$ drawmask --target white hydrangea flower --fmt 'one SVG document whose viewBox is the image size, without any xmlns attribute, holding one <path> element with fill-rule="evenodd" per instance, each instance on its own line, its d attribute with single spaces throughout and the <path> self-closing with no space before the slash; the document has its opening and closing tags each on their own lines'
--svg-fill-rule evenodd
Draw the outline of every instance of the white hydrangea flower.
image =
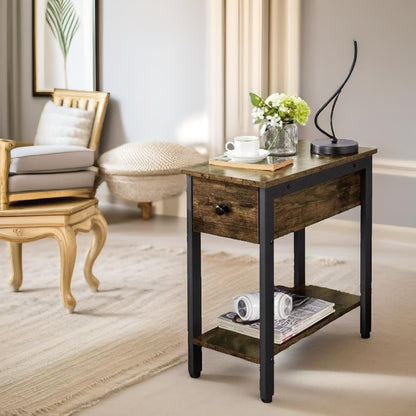
<svg viewBox="0 0 416 416">
<path fill-rule="evenodd" d="M 285 96 L 285 94 L 274 93 L 267 97 L 265 101 L 268 104 L 272 103 L 272 106 L 276 107 L 280 105 L 280 103 Z"/>
<path fill-rule="evenodd" d="M 267 121 L 267 124 L 273 127 L 281 128 L 282 126 L 282 121 L 278 114 L 274 114 L 276 115 L 268 116 L 266 117 Z"/>
<path fill-rule="evenodd" d="M 256 121 L 264 118 L 264 111 L 260 108 L 257 107 L 253 108 L 251 115 L 254 120 Z"/>
</svg>

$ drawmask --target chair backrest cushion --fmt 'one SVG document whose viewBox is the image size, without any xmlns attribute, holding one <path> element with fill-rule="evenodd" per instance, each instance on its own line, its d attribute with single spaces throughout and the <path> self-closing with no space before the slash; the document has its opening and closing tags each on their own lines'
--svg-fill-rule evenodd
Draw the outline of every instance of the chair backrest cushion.
<svg viewBox="0 0 416 416">
<path fill-rule="evenodd" d="M 87 147 L 91 137 L 92 127 L 96 111 L 62 106 L 57 105 L 51 101 L 46 103 L 42 112 L 34 140 L 35 145 L 61 144 L 82 146 Z"/>
<path fill-rule="evenodd" d="M 11 151 L 11 160 L 9 174 L 14 175 L 38 173 L 64 172 L 82 170 L 94 165 L 94 159 L 95 151 L 81 146 L 65 145 L 47 145 L 35 146 L 26 146 L 13 148 Z"/>
</svg>

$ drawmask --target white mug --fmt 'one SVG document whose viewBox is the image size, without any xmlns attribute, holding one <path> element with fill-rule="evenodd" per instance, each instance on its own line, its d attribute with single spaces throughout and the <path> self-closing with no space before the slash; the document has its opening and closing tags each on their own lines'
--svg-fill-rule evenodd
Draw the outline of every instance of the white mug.
<svg viewBox="0 0 416 416">
<path fill-rule="evenodd" d="M 234 138 L 234 141 L 228 141 L 225 145 L 226 151 L 232 151 L 236 156 L 245 157 L 259 156 L 259 138 L 256 136 L 239 136 Z"/>
</svg>

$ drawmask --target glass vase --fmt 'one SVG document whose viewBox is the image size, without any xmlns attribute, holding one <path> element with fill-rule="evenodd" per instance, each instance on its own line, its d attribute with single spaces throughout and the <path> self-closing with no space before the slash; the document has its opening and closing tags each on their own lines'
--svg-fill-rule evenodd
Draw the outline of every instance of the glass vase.
<svg viewBox="0 0 416 416">
<path fill-rule="evenodd" d="M 295 155 L 297 151 L 298 135 L 298 130 L 297 125 L 293 122 L 283 122 L 282 128 L 275 127 L 267 124 L 263 125 L 260 131 L 260 147 L 264 149 L 269 150 L 271 155 L 284 156 L 288 156 Z"/>
</svg>

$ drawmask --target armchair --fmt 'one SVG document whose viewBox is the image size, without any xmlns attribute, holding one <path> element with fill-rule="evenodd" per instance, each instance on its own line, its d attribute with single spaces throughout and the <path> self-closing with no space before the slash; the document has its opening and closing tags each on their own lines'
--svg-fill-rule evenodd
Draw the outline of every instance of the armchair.
<svg viewBox="0 0 416 416">
<path fill-rule="evenodd" d="M 66 158 L 66 165 L 63 170 L 60 165 L 60 159 L 56 157 L 57 152 L 62 154 L 64 147 L 54 147 L 42 145 L 29 149 L 18 149 L 32 144 L 26 143 L 20 143 L 13 140 L 0 139 L 0 210 L 9 209 L 9 204 L 18 201 L 65 197 L 73 197 L 92 198 L 95 194 L 96 188 L 95 173 L 83 166 L 76 165 L 71 168 L 71 156 L 74 162 L 79 162 L 79 154 L 72 155 L 67 147 L 65 150 Z M 87 146 L 90 151 L 90 160 L 94 160 L 94 153 L 98 148 L 109 96 L 106 92 L 89 92 L 70 90 L 55 89 L 52 95 L 52 102 L 58 106 L 94 111 L 90 136 Z M 15 159 L 20 163 L 23 159 L 26 163 L 32 156 L 32 163 L 30 171 L 10 172 L 10 165 Z M 45 166 L 49 167 L 49 161 L 53 165 L 45 171 Z"/>
<path fill-rule="evenodd" d="M 98 202 L 94 197 L 97 184 L 95 179 L 97 170 L 94 166 L 108 100 L 109 94 L 104 92 L 88 92 L 56 89 L 51 97 L 54 104 L 47 103 L 40 120 L 34 146 L 5 139 L 0 139 L 0 239 L 9 242 L 12 272 L 9 282 L 13 290 L 18 291 L 22 283 L 22 244 L 47 237 L 55 238 L 59 244 L 61 257 L 60 288 L 63 305 L 70 313 L 74 310 L 76 303 L 70 289 L 76 254 L 76 233 L 93 231 L 94 237 L 84 265 L 85 279 L 92 290 L 97 290 L 99 282 L 92 273 L 93 264 L 104 245 L 107 233 L 107 224 L 98 207 Z M 38 201 L 52 198 L 59 198 L 51 201 Z"/>
</svg>

